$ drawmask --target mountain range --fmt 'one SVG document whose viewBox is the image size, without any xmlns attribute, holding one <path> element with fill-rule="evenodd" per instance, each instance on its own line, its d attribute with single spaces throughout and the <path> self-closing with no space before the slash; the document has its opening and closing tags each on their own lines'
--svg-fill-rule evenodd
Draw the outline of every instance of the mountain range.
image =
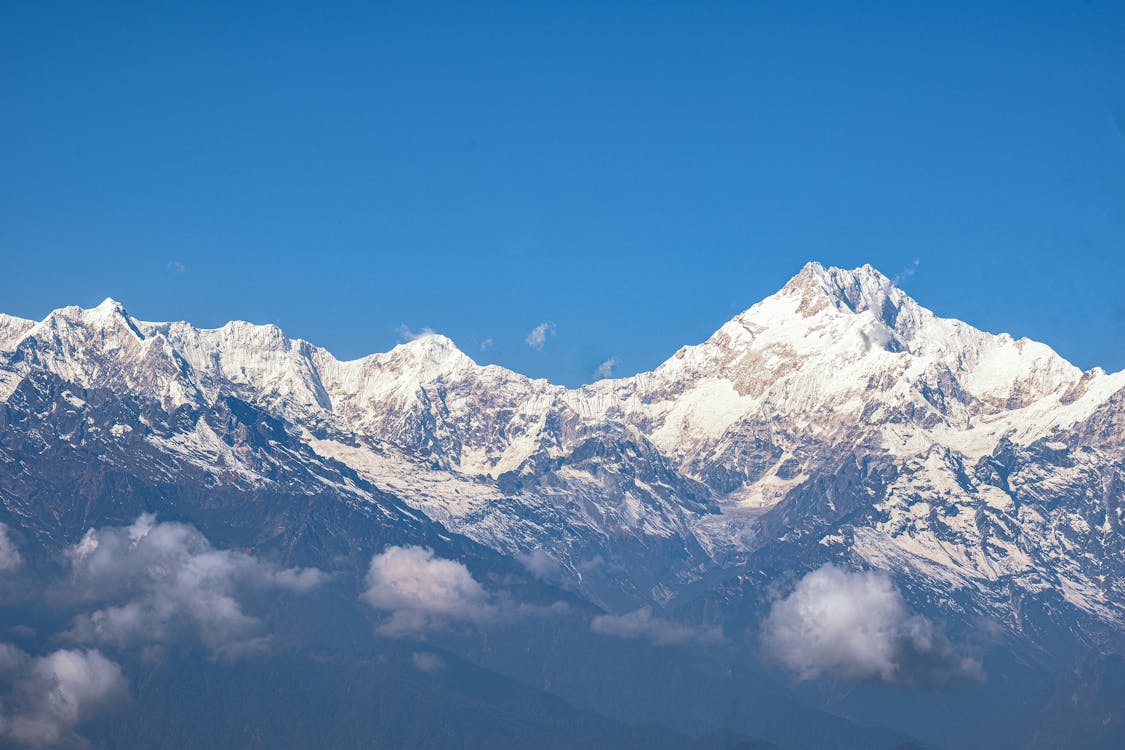
<svg viewBox="0 0 1125 750">
<path fill-rule="evenodd" d="M 987 333 L 928 311 L 870 265 L 850 271 L 809 263 L 784 287 L 649 372 L 570 389 L 473 360 L 441 334 L 425 334 L 385 352 L 346 362 L 273 326 L 234 322 L 217 329 L 136 320 L 118 301 L 56 310 L 40 322 L 0 315 L 0 625 L 25 667 L 1 668 L 0 743 L 105 746 L 250 747 L 384 747 L 1118 747 L 1125 744 L 1125 510 L 1125 374 L 1079 369 L 1042 343 Z M 66 719 L 37 713 L 30 675 L 56 653 L 95 655 L 120 670 L 123 697 L 87 711 L 80 690 Z M 215 559 L 226 572 L 185 583 L 177 573 Z M 122 540 L 108 584 L 91 561 L 114 545 Z M 203 622 L 197 608 L 233 605 L 242 617 Z M 58 728 L 53 735 L 13 729 L 30 717 Z"/>
</svg>

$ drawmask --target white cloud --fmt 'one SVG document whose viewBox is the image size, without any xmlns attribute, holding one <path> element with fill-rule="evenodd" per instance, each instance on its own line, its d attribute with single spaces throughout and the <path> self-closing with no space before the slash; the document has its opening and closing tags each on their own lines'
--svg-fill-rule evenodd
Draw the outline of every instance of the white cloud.
<svg viewBox="0 0 1125 750">
<path fill-rule="evenodd" d="M 629 639 L 646 639 L 657 645 L 673 645 L 691 643 L 717 643 L 723 640 L 721 630 L 716 627 L 693 626 L 674 622 L 654 616 L 651 608 L 646 606 L 632 612 L 621 615 L 601 615 L 594 618 L 591 623 L 592 631 L 600 634 Z"/>
<path fill-rule="evenodd" d="M 544 347 L 548 337 L 555 335 L 555 327 L 553 323 L 549 322 L 543 322 L 532 329 L 526 338 L 527 345 L 533 349 L 540 350 Z"/>
<path fill-rule="evenodd" d="M 102 606 L 76 617 L 67 635 L 77 641 L 124 647 L 134 645 L 160 645 L 187 640 L 200 642 L 216 658 L 235 658 L 263 649 L 268 643 L 259 620 L 245 612 L 239 596 L 251 590 L 281 590 L 304 593 L 319 585 L 325 575 L 316 569 L 280 568 L 240 552 L 215 549 L 197 529 L 181 523 L 157 523 L 152 515 L 145 514 L 128 527 L 91 528 L 78 544 L 66 550 L 70 568 L 69 594 L 83 602 Z"/>
<path fill-rule="evenodd" d="M 615 358 L 610 358 L 598 365 L 598 366 L 593 373 L 593 379 L 598 380 L 610 378 L 617 363 Z"/>
<path fill-rule="evenodd" d="M 879 572 L 851 572 L 832 565 L 825 565 L 803 577 L 789 596 L 774 603 L 763 625 L 762 643 L 766 653 L 802 681 L 827 676 L 858 680 L 876 679 L 888 682 L 906 682 L 951 677 L 980 678 L 980 664 L 971 658 L 959 655 L 933 622 L 918 614 L 911 613 L 901 594 L 887 575 Z"/>
<path fill-rule="evenodd" d="M 96 650 L 86 651 L 61 649 L 42 657 L 33 657 L 8 644 L 0 644 L 0 685 L 4 686 L 0 698 L 0 738 L 31 747 L 55 746 L 64 741 L 77 742 L 73 729 L 127 693 L 127 685 L 119 666 Z"/>
<path fill-rule="evenodd" d="M 181 274 L 186 271 L 186 266 L 182 262 L 175 260 L 171 260 L 166 264 L 169 270 L 175 273 Z"/>
<path fill-rule="evenodd" d="M 401 324 L 396 330 L 398 336 L 400 341 L 409 342 L 427 336 L 434 335 L 435 331 L 429 327 L 423 327 L 420 331 L 415 331 L 405 324 Z"/>
<path fill-rule="evenodd" d="M 494 348 L 494 339 L 490 337 L 481 341 L 480 347 L 480 351 L 488 351 Z"/>
<path fill-rule="evenodd" d="M 891 342 L 895 340 L 895 336 L 890 329 L 881 323 L 872 321 L 866 329 L 859 327 L 858 332 L 864 343 L 866 352 L 874 349 L 886 349 Z"/>
<path fill-rule="evenodd" d="M 435 654 L 427 652 L 414 652 L 411 657 L 413 665 L 421 672 L 430 673 L 438 671 L 444 667 L 444 662 L 440 657 Z"/>
<path fill-rule="evenodd" d="M 538 548 L 527 553 L 517 553 L 514 558 L 538 578 L 550 580 L 557 579 L 564 572 L 561 564 L 541 549 Z"/>
<path fill-rule="evenodd" d="M 893 286 L 897 286 L 903 281 L 913 276 L 918 270 L 920 263 L 920 259 L 914 259 L 912 263 L 902 269 L 899 273 L 895 275 L 891 281 Z"/>
<path fill-rule="evenodd" d="M 366 579 L 366 589 L 360 598 L 375 609 L 390 613 L 390 618 L 379 627 L 381 633 L 394 636 L 416 634 L 429 630 L 442 628 L 455 621 L 478 623 L 493 619 L 497 614 L 497 608 L 492 596 L 477 582 L 463 563 L 436 557 L 432 548 L 392 546 L 373 556 Z"/>
<path fill-rule="evenodd" d="M 8 527 L 4 524 L 0 522 L 0 572 L 10 572 L 17 569 L 22 565 L 23 561 L 22 557 L 15 543 L 10 536 Z"/>
</svg>

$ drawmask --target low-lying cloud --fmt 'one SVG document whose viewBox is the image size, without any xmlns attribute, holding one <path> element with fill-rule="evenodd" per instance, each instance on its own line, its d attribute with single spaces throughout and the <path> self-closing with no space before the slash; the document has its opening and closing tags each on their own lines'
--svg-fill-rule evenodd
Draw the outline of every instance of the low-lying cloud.
<svg viewBox="0 0 1125 750">
<path fill-rule="evenodd" d="M 789 596 L 775 602 L 763 625 L 762 644 L 766 654 L 800 680 L 809 680 L 821 677 L 892 682 L 930 681 L 957 678 L 979 679 L 983 676 L 979 662 L 959 652 L 928 618 L 911 612 L 901 594 L 888 575 L 876 571 L 853 572 L 831 565 L 826 565 L 803 577 Z"/>
<path fill-rule="evenodd" d="M 0 644 L 0 740 L 27 747 L 53 747 L 65 742 L 78 743 L 75 728 L 127 694 L 127 685 L 119 666 L 96 650 L 58 650 L 41 657 L 34 657 L 8 644 Z"/>
<path fill-rule="evenodd" d="M 414 652 L 411 656 L 412 662 L 414 666 L 418 671 L 426 673 L 432 673 L 441 670 L 444 666 L 444 662 L 437 654 L 426 652 Z"/>
<path fill-rule="evenodd" d="M 24 562 L 17 546 L 11 537 L 8 527 L 4 524 L 0 522 L 0 573 L 10 572 L 19 568 Z"/>
<path fill-rule="evenodd" d="M 562 601 L 547 605 L 517 602 L 505 591 L 487 591 L 474 577 L 462 562 L 438 557 L 431 548 L 415 546 L 391 546 L 372 557 L 360 599 L 377 611 L 390 615 L 376 629 L 380 634 L 391 637 L 408 637 L 421 636 L 430 631 L 444 630 L 460 624 L 483 625 L 512 621 L 526 617 L 551 616 L 567 611 L 567 605 Z"/>
<path fill-rule="evenodd" d="M 429 630 L 440 629 L 456 622 L 480 623 L 494 619 L 498 613 L 496 602 L 462 563 L 437 557 L 432 549 L 415 546 L 392 546 L 373 556 L 366 579 L 366 588 L 360 598 L 374 609 L 390 613 L 390 618 L 379 627 L 379 632 L 393 636 L 416 634 Z"/>
<path fill-rule="evenodd" d="M 80 542 L 66 551 L 71 573 L 65 595 L 95 609 L 76 616 L 67 637 L 80 642 L 124 647 L 136 645 L 156 646 L 180 642 L 198 642 L 215 658 L 231 659 L 264 649 L 268 643 L 261 621 L 243 610 L 242 597 L 254 590 L 276 590 L 305 593 L 321 584 L 325 575 L 316 569 L 281 568 L 240 552 L 215 549 L 195 527 L 178 523 L 157 523 L 154 516 L 145 514 L 128 527 L 109 527 L 89 530 Z"/>
<path fill-rule="evenodd" d="M 543 580 L 557 580 L 565 572 L 560 562 L 541 549 L 538 548 L 526 553 L 518 553 L 514 556 L 516 560 L 535 576 Z"/>
<path fill-rule="evenodd" d="M 621 615 L 600 615 L 591 620 L 591 630 L 596 633 L 627 639 L 645 639 L 659 646 L 686 644 L 690 643 L 705 644 L 720 643 L 723 639 L 720 628 L 688 625 L 660 618 L 654 615 L 651 607 L 646 607 Z"/>
</svg>

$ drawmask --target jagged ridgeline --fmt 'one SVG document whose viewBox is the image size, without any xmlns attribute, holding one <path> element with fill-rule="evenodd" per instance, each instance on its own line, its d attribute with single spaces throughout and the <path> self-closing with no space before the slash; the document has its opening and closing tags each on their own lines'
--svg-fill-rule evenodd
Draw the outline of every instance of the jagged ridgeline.
<svg viewBox="0 0 1125 750">
<path fill-rule="evenodd" d="M 31 743 L 12 729 L 46 659 L 59 652 L 106 655 L 120 671 L 124 695 L 111 710 L 75 714 L 54 740 L 107 746 L 312 747 L 320 736 L 336 747 L 890 747 L 905 741 L 953 747 L 1117 747 L 1123 742 L 1125 602 L 1122 494 L 1125 483 L 1125 375 L 1076 368 L 1042 343 L 987 333 L 927 311 L 871 266 L 848 271 L 809 264 L 781 290 L 726 323 L 704 343 L 682 348 L 654 371 L 570 389 L 471 360 L 446 337 L 427 334 L 386 352 L 347 362 L 273 327 L 234 322 L 217 329 L 136 320 L 112 299 L 92 309 L 62 308 L 38 322 L 0 316 L 0 569 L 8 549 L 0 639 L 23 666 L 9 673 L 0 742 Z M 143 552 L 142 539 L 196 539 L 144 553 L 142 570 L 191 569 L 216 555 L 233 571 L 221 591 L 250 621 L 234 640 L 171 624 L 141 647 L 122 634 L 121 619 L 188 605 L 155 593 L 166 579 L 121 574 L 135 589 L 75 594 L 89 531 Z M 404 570 L 412 587 L 443 580 L 424 606 L 405 597 Z"/>
</svg>

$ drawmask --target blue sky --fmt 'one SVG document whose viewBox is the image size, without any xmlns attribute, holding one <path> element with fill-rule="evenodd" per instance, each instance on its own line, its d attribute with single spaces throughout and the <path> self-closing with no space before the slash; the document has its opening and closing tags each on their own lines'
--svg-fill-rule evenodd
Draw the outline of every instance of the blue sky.
<svg viewBox="0 0 1125 750">
<path fill-rule="evenodd" d="M 231 318 L 273 322 L 346 358 L 387 349 L 399 339 L 401 326 L 445 332 L 473 357 L 567 384 L 587 382 L 600 362 L 614 358 L 618 375 L 648 369 L 785 283 L 808 259 L 849 267 L 867 262 L 902 279 L 904 289 L 940 314 L 1046 341 L 1081 366 L 1125 366 L 1125 3 L 1093 0 L 1046 3 L 277 3 L 121 4 L 6 2 L 0 8 L 0 311 L 38 318 L 54 307 L 117 297 L 139 318 L 217 325 Z M 545 321 L 554 325 L 540 350 L 527 346 L 528 332 Z"/>
</svg>

